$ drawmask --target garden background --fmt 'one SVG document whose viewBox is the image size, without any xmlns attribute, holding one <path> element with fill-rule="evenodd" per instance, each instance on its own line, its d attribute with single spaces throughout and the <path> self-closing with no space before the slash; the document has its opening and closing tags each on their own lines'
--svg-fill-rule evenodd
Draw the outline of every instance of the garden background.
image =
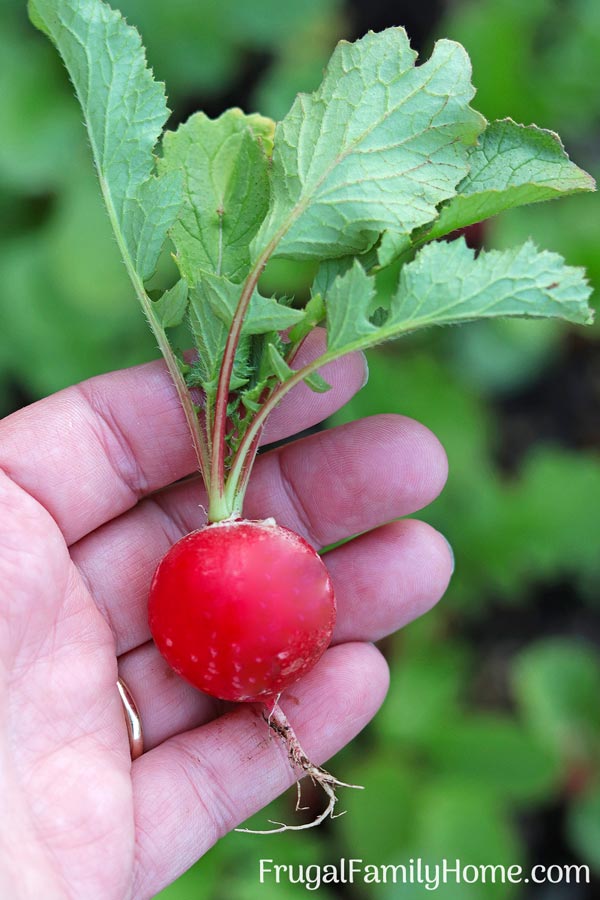
<svg viewBox="0 0 600 900">
<path fill-rule="evenodd" d="M 343 794 L 347 815 L 313 832 L 262 838 L 231 834 L 162 896 L 166 900 L 292 900 L 306 895 L 303 886 L 260 886 L 257 860 L 267 857 L 281 863 L 336 862 L 341 856 L 388 863 L 461 857 L 467 863 L 541 864 L 586 862 L 596 879 L 592 885 L 447 885 L 438 892 L 443 899 L 590 900 L 600 891 L 600 325 L 584 330 L 559 324 L 510 320 L 431 332 L 370 354 L 370 383 L 336 418 L 337 422 L 388 410 L 416 417 L 438 433 L 449 454 L 450 480 L 442 497 L 422 516 L 448 536 L 456 553 L 457 569 L 447 596 L 434 611 L 382 645 L 393 672 L 390 693 L 377 719 L 332 765 L 345 779 L 365 785 L 365 792 Z M 299 90 L 313 90 L 335 42 L 390 25 L 405 25 L 416 49 L 427 56 L 436 37 L 460 39 L 473 58 L 476 107 L 489 118 L 506 117 L 558 130 L 576 163 L 600 177 L 600 4 L 595 0 L 456 0 L 452 2 L 305 0 L 121 0 L 116 4 L 141 31 L 156 75 L 166 81 L 175 124 L 200 107 L 214 117 L 231 105 L 281 118 Z M 99 372 L 135 364 L 157 355 L 111 236 L 90 161 L 80 112 L 58 58 L 46 40 L 28 25 L 23 0 L 2 0 L 0 21 L 0 414 Z M 586 195 L 509 212 L 467 236 L 474 245 L 506 247 L 529 237 L 587 269 L 592 283 L 600 290 L 600 202 Z M 422 887 L 321 887 L 321 897 L 385 900 L 431 896 Z M 266 272 L 270 287 L 295 285 L 298 303 L 305 298 L 311 270 L 281 262 Z M 291 816 L 295 797 L 292 790 L 253 823 Z M 167 264 L 157 277 L 166 285 L 172 274 Z"/>
</svg>

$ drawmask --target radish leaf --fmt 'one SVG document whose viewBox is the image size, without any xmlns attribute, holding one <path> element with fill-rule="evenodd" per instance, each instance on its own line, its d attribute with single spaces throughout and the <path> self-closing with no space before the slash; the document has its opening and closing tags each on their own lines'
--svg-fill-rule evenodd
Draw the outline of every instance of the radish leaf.
<svg viewBox="0 0 600 900">
<path fill-rule="evenodd" d="M 178 326 L 183 322 L 188 304 L 188 285 L 185 279 L 180 279 L 172 288 L 164 293 L 153 305 L 153 309 L 155 314 L 163 328 L 170 328 Z"/>
<path fill-rule="evenodd" d="M 426 240 L 440 237 L 454 230 L 488 218 L 512 207 L 551 199 L 564 195 L 595 189 L 594 178 L 570 161 L 557 134 L 532 126 L 519 125 L 509 119 L 491 123 L 482 135 L 478 144 L 469 154 L 470 171 L 458 189 L 458 195 L 442 207 L 439 217 L 426 235 Z"/>
<path fill-rule="evenodd" d="M 181 175 L 175 171 L 155 178 L 153 150 L 168 115 L 164 86 L 153 79 L 138 32 L 127 24 L 120 14 L 98 0 L 29 0 L 30 16 L 35 25 L 45 32 L 56 45 L 69 73 L 84 114 L 93 155 L 110 218 L 126 264 L 143 281 L 152 275 L 167 234 L 177 214 L 181 201 Z"/>
<path fill-rule="evenodd" d="M 249 335 L 263 334 L 272 331 L 280 331 L 290 327 L 304 318 L 304 311 L 293 309 L 274 299 L 261 296 L 257 289 L 252 296 L 247 314 L 244 320 L 243 333 Z M 203 292 L 206 300 L 212 308 L 213 314 L 220 318 L 229 330 L 239 295 L 239 286 L 222 277 L 206 274 L 203 278 L 199 290 Z"/>
<path fill-rule="evenodd" d="M 306 337 L 311 330 L 322 322 L 325 318 L 325 308 L 323 300 L 320 294 L 313 292 L 313 296 L 308 301 L 303 311 L 303 317 L 289 332 L 289 341 L 294 344 L 299 343 Z"/>
<path fill-rule="evenodd" d="M 202 278 L 190 291 L 190 321 L 199 357 L 197 366 L 192 369 L 193 386 L 202 386 L 210 400 L 214 393 L 231 323 L 239 295 L 239 286 L 222 277 L 205 273 Z M 250 337 L 284 330 L 303 319 L 305 312 L 290 308 L 271 298 L 265 298 L 255 289 L 243 327 L 243 337 L 236 358 L 236 365 L 232 379 L 232 390 L 247 383 L 250 346 Z M 251 368 L 260 369 L 260 360 Z"/>
<path fill-rule="evenodd" d="M 375 293 L 375 280 L 366 273 L 358 261 L 354 261 L 352 268 L 344 275 L 337 277 L 333 282 L 331 289 L 325 295 L 328 350 L 335 351 L 353 344 L 357 340 L 366 340 L 368 344 L 378 334 L 378 329 L 370 320 L 370 309 Z"/>
<path fill-rule="evenodd" d="M 268 351 L 273 371 L 277 377 L 281 382 L 285 382 L 294 375 L 294 371 L 284 359 L 279 350 L 273 343 L 268 344 Z M 331 385 L 321 376 L 317 372 L 313 372 L 304 378 L 305 383 L 314 391 L 318 393 L 323 393 L 331 390 Z"/>
<path fill-rule="evenodd" d="M 486 121 L 468 105 L 473 96 L 469 58 L 461 46 L 451 41 L 438 41 L 430 60 L 416 68 L 416 54 L 410 47 L 405 30 L 393 27 L 378 34 L 370 33 L 352 45 L 342 41 L 335 50 L 320 88 L 313 95 L 300 94 L 288 114 L 276 128 L 273 158 L 273 190 L 271 208 L 252 246 L 256 258 L 270 245 L 274 256 L 319 260 L 367 251 L 387 229 L 400 237 L 435 219 L 439 203 L 454 196 L 458 185 L 468 173 L 468 147 L 474 144 Z"/>
<path fill-rule="evenodd" d="M 587 302 L 591 292 L 582 269 L 567 266 L 558 254 L 537 250 L 531 241 L 514 250 L 481 252 L 477 258 L 462 238 L 452 242 L 433 243 L 420 250 L 414 261 L 402 267 L 397 291 L 392 298 L 389 314 L 381 326 L 372 323 L 370 313 L 374 288 L 374 278 L 366 274 L 357 260 L 344 276 L 337 277 L 325 298 L 328 321 L 328 358 L 373 345 L 431 325 L 456 324 L 469 320 L 502 316 L 558 317 L 580 324 L 590 324 L 593 316 Z"/>
<path fill-rule="evenodd" d="M 163 157 L 158 164 L 159 171 L 167 173 L 184 172 L 184 201 L 179 217 L 172 230 L 172 239 L 177 249 L 179 270 L 191 284 L 205 271 L 225 276 L 235 282 L 242 281 L 250 266 L 249 244 L 267 212 L 270 192 L 268 168 L 275 125 L 271 120 L 255 114 L 246 116 L 238 109 L 231 109 L 214 121 L 202 113 L 195 114 L 175 132 L 166 132 L 163 142 Z"/>
<path fill-rule="evenodd" d="M 209 498 L 209 518 L 214 521 L 240 514 L 254 455 L 268 415 L 294 385 L 304 382 L 318 392 L 329 388 L 317 371 L 330 360 L 427 326 L 500 316 L 559 317 L 575 323 L 590 323 L 589 288 L 582 269 L 568 267 L 558 255 L 537 250 L 530 241 L 516 250 L 473 253 L 463 241 L 429 243 L 453 230 L 515 206 L 595 188 L 592 178 L 572 164 L 554 133 L 504 120 L 490 124 L 469 106 L 474 94 L 467 51 L 453 41 L 438 41 L 429 60 L 418 66 L 404 29 L 394 28 L 337 46 L 317 92 L 299 95 L 281 124 L 233 108 L 214 121 L 200 112 L 164 139 L 158 161 L 153 154 L 168 115 L 163 85 L 153 80 L 138 33 L 101 0 L 28 0 L 32 21 L 52 38 L 64 60 L 81 104 L 106 205 L 127 270 L 177 389 Z M 263 297 L 259 291 L 261 277 L 272 256 L 320 262 L 311 299 L 304 310 L 293 309 L 288 298 Z M 174 243 L 182 280 L 154 302 L 143 284 L 152 274 L 168 235 Z M 300 343 L 325 319 L 327 330 L 327 352 L 296 371 L 292 367 Z M 187 321 L 197 352 L 189 362 L 176 354 L 165 331 Z M 370 272 L 395 261 L 400 271 L 398 287 L 383 299 Z"/>
</svg>

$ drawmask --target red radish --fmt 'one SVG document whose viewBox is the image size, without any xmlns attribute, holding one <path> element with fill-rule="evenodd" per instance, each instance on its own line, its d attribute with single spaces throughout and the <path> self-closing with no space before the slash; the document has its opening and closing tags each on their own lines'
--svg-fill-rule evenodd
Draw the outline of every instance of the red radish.
<svg viewBox="0 0 600 900">
<path fill-rule="evenodd" d="M 325 770 L 311 763 L 278 704 L 279 694 L 314 667 L 331 641 L 336 609 L 333 587 L 324 563 L 314 549 L 300 536 L 270 520 L 252 521 L 230 518 L 186 535 L 171 548 L 159 564 L 151 586 L 149 601 L 149 624 L 157 646 L 174 670 L 196 687 L 213 696 L 230 701 L 260 702 L 271 729 L 285 741 L 292 766 L 298 768 L 322 786 L 329 799 L 326 809 L 310 824 L 292 826 L 277 822 L 275 829 L 253 833 L 268 833 L 312 827 L 333 814 L 337 800 L 335 786 L 358 787 L 340 782 Z M 298 781 L 298 809 L 300 805 L 300 789 Z"/>
<path fill-rule="evenodd" d="M 278 695 L 312 668 L 330 643 L 335 617 L 335 603 L 333 587 L 325 565 L 312 547 L 300 536 L 270 520 L 261 521 L 236 520 L 213 524 L 185 536 L 172 547 L 160 563 L 151 586 L 149 605 L 150 628 L 158 648 L 175 671 L 196 687 L 213 696 L 230 701 L 275 701 Z"/>
</svg>

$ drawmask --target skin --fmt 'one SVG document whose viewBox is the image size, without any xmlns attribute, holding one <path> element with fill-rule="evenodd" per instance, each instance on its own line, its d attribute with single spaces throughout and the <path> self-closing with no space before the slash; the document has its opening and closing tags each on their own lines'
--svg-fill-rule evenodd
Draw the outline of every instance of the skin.
<svg viewBox="0 0 600 900">
<path fill-rule="evenodd" d="M 195 691 L 173 674 L 151 643 L 146 614 L 147 592 L 156 564 L 176 539 L 205 522 L 199 481 L 167 487 L 195 469 L 185 422 L 163 364 L 153 364 L 94 378 L 26 408 L 0 422 L 0 797 L 0 897 L 116 899 L 151 897 L 199 858 L 216 840 L 290 786 L 294 778 L 281 743 L 267 738 L 266 726 L 252 706 L 229 707 Z M 383 701 L 389 679 L 384 659 L 372 643 L 429 609 L 445 591 L 453 564 L 445 538 L 416 520 L 382 524 L 420 509 L 438 494 L 446 478 L 446 457 L 436 438 L 424 427 L 403 417 L 384 416 L 367 419 L 297 441 L 263 455 L 256 466 L 245 509 L 248 518 L 272 516 L 319 548 L 362 530 L 371 532 L 329 554 L 328 562 L 339 604 L 333 647 L 281 703 L 307 752 L 318 765 L 335 753 L 365 726 Z M 323 371 L 334 390 L 319 396 L 300 386 L 271 418 L 265 440 L 280 439 L 316 423 L 346 402 L 364 381 L 364 360 L 356 354 Z M 141 711 L 147 752 L 132 764 L 116 680 L 119 671 L 127 681 Z M 305 352 L 316 352 L 317 335 Z"/>
</svg>

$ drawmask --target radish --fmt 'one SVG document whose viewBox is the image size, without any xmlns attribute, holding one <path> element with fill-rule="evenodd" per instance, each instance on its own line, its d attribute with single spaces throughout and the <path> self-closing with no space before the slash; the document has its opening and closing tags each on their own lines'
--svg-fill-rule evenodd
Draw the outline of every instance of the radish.
<svg viewBox="0 0 600 900">
<path fill-rule="evenodd" d="M 175 671 L 200 690 L 226 701 L 273 703 L 280 693 L 311 669 L 330 643 L 335 619 L 335 602 L 332 584 L 326 568 L 318 554 L 299 535 L 270 521 L 238 521 L 214 524 L 185 536 L 172 547 L 160 563 L 152 583 L 149 600 L 149 622 L 157 647 Z"/>
<path fill-rule="evenodd" d="M 303 383 L 318 393 L 329 389 L 319 370 L 351 351 L 363 350 L 423 328 L 497 316 L 557 317 L 582 325 L 592 322 L 586 274 L 529 241 L 514 250 L 473 252 L 463 240 L 439 240 L 513 206 L 595 189 L 594 180 L 570 161 L 556 133 L 504 119 L 490 124 L 472 108 L 471 66 L 464 48 L 452 41 L 437 41 L 430 59 L 418 65 L 404 29 L 391 28 L 336 47 L 317 92 L 299 96 L 281 123 L 233 108 L 214 121 L 198 112 L 174 132 L 162 132 L 168 116 L 164 86 L 153 80 L 138 33 L 102 0 L 28 0 L 31 19 L 59 48 L 82 107 L 101 188 L 124 264 L 177 390 L 208 499 L 208 527 L 179 540 L 158 567 L 150 592 L 150 624 L 158 648 L 181 675 L 201 690 L 226 700 L 261 703 L 272 729 L 286 742 L 291 762 L 324 786 L 330 803 L 313 825 L 334 811 L 337 780 L 308 760 L 279 707 L 277 696 L 315 665 L 330 641 L 335 615 L 334 591 L 322 561 L 303 539 L 271 521 L 243 521 L 244 496 L 267 418 L 292 388 Z M 294 306 L 288 295 L 279 298 L 260 294 L 261 274 L 276 257 L 312 263 L 316 274 L 308 297 Z M 168 239 L 181 276 L 158 298 L 149 286 Z M 300 365 L 298 351 L 314 328 L 325 325 L 327 344 L 320 356 Z M 196 353 L 183 357 L 170 329 L 184 327 Z"/>
<path fill-rule="evenodd" d="M 253 833 L 268 833 L 312 827 L 333 813 L 337 800 L 335 786 L 359 787 L 342 783 L 325 770 L 311 763 L 277 702 L 281 693 L 315 666 L 331 641 L 336 612 L 334 592 L 329 574 L 319 555 L 302 537 L 271 519 L 262 521 L 231 520 L 213 524 L 184 536 L 164 555 L 153 578 L 149 598 L 149 623 L 156 645 L 173 669 L 193 686 L 214 697 L 228 701 L 260 703 L 270 727 L 286 742 L 290 761 L 323 787 L 330 801 L 324 811 L 309 825 L 291 826 L 276 822 L 277 828 Z"/>
</svg>

